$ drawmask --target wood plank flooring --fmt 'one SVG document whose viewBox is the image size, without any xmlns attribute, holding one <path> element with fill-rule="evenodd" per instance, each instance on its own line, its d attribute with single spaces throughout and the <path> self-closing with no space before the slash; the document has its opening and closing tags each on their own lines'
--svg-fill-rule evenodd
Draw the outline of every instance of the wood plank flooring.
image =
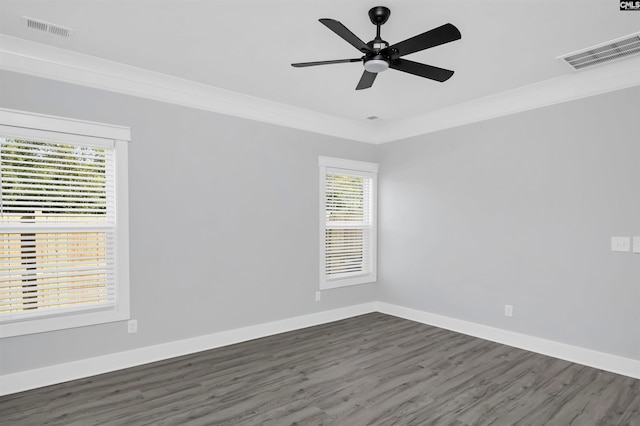
<svg viewBox="0 0 640 426">
<path fill-rule="evenodd" d="M 26 392 L 0 397 L 0 425 L 403 425 L 640 425 L 640 380 L 618 375 L 382 314 L 374 313 L 336 322 Z"/>
</svg>

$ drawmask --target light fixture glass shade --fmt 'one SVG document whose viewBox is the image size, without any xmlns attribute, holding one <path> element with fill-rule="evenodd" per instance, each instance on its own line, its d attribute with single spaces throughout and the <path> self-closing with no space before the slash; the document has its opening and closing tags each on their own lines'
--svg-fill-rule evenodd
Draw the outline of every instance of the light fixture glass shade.
<svg viewBox="0 0 640 426">
<path fill-rule="evenodd" d="M 376 73 L 384 71 L 388 69 L 389 65 L 387 61 L 376 59 L 372 59 L 365 62 L 364 65 L 365 70 L 372 73 Z"/>
</svg>

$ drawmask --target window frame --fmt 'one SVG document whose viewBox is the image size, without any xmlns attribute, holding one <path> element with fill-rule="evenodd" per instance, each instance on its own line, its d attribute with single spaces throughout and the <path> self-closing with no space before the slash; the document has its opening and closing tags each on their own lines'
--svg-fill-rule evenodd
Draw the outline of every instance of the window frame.
<svg viewBox="0 0 640 426">
<path fill-rule="evenodd" d="M 319 206 L 320 236 L 319 279 L 319 289 L 323 290 L 376 282 L 377 278 L 377 194 L 378 164 L 338 158 L 319 156 L 319 181 L 320 185 Z M 369 260 L 370 270 L 362 273 L 343 277 L 328 278 L 326 274 L 326 236 L 327 228 L 326 213 L 327 209 L 326 202 L 326 177 L 328 171 L 343 171 L 346 175 L 360 176 L 370 179 L 371 185 L 370 205 L 371 219 L 369 240 L 370 240 Z"/>
<path fill-rule="evenodd" d="M 8 109 L 0 108 L 0 135 L 53 142 L 103 147 L 108 144 L 114 147 L 115 185 L 115 243 L 114 252 L 115 274 L 115 306 L 90 309 L 72 312 L 45 313 L 28 317 L 0 322 L 0 338 L 17 336 L 126 320 L 130 319 L 128 191 L 128 144 L 130 140 L 130 129 L 126 127 Z"/>
</svg>

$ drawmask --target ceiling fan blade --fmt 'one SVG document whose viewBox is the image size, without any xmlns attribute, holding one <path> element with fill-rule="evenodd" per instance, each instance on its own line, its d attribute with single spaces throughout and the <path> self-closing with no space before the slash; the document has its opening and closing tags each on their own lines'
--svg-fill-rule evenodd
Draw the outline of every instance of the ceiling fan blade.
<svg viewBox="0 0 640 426">
<path fill-rule="evenodd" d="M 320 61 L 312 62 L 296 63 L 290 64 L 294 67 L 307 67 L 311 66 L 331 64 L 344 63 L 358 62 L 362 62 L 362 58 L 355 58 L 353 59 L 344 59 L 334 60 Z"/>
<path fill-rule="evenodd" d="M 356 90 L 360 90 L 370 88 L 376 79 L 377 73 L 372 73 L 365 70 L 363 73 L 361 78 L 356 88 Z"/>
<path fill-rule="evenodd" d="M 408 60 L 404 59 L 400 59 L 390 64 L 390 68 L 419 76 L 441 82 L 448 80 L 454 73 L 453 71 L 432 66 Z"/>
<path fill-rule="evenodd" d="M 398 50 L 399 57 L 430 48 L 460 39 L 461 39 L 461 34 L 455 26 L 449 23 L 448 23 L 441 26 L 395 44 L 386 48 L 389 50 Z"/>
<path fill-rule="evenodd" d="M 319 21 L 339 36 L 352 45 L 357 49 L 362 52 L 373 52 L 373 50 L 366 44 L 348 29 L 340 22 L 332 19 L 324 18 L 323 19 L 319 19 Z"/>
</svg>

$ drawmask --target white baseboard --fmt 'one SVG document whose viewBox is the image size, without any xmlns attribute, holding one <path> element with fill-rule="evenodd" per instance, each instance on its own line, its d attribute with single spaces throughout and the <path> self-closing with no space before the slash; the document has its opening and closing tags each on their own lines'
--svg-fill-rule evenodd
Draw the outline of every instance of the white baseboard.
<svg viewBox="0 0 640 426">
<path fill-rule="evenodd" d="M 611 372 L 635 378 L 640 380 L 640 360 L 635 360 L 580 347 L 505 330 L 427 312 L 382 302 L 378 302 L 376 310 L 383 313 L 472 336 L 557 358 Z"/>
<path fill-rule="evenodd" d="M 0 396 L 83 378 L 202 351 L 339 320 L 377 311 L 386 314 L 446 329 L 592 367 L 640 379 L 640 361 L 600 352 L 479 324 L 382 302 L 371 302 L 358 305 L 291 318 L 142 348 L 0 376 Z"/>
<path fill-rule="evenodd" d="M 88 377 L 127 368 L 233 344 L 326 323 L 368 313 L 375 311 L 376 303 L 371 302 L 358 305 L 291 318 L 197 337 L 92 358 L 30 370 L 0 376 L 0 395 L 5 395 Z"/>
</svg>

